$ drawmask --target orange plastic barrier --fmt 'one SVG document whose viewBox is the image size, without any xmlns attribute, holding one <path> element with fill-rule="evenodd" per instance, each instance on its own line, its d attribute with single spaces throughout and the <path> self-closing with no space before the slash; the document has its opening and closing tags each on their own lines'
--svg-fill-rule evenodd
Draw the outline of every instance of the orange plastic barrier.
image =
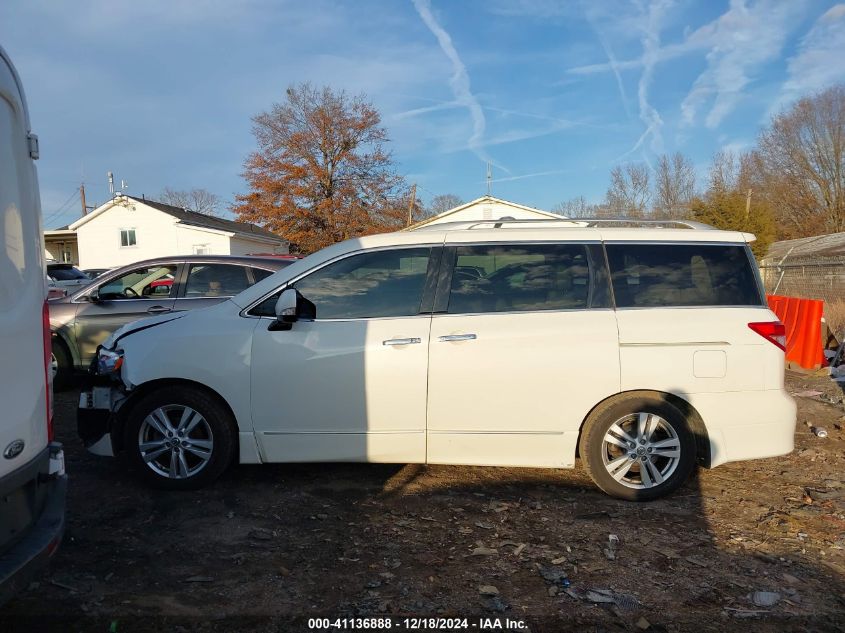
<svg viewBox="0 0 845 633">
<path fill-rule="evenodd" d="M 785 325 L 786 335 L 786 360 L 797 364 L 801 367 L 807 369 L 817 369 L 827 364 L 823 352 L 821 338 L 821 324 L 823 315 L 824 301 L 772 295 L 767 295 L 767 299 L 770 308 Z"/>
</svg>

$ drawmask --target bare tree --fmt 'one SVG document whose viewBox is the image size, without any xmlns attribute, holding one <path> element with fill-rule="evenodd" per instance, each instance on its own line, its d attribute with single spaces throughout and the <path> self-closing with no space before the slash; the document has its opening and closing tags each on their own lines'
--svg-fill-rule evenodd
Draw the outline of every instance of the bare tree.
<svg viewBox="0 0 845 633">
<path fill-rule="evenodd" d="M 434 197 L 429 204 L 427 211 L 429 216 L 434 216 L 464 204 L 464 201 L 459 197 L 453 194 L 443 194 Z"/>
<path fill-rule="evenodd" d="M 588 202 L 583 196 L 578 196 L 559 203 L 552 209 L 552 213 L 556 213 L 568 218 L 576 218 L 595 217 L 600 215 L 599 206 Z"/>
<path fill-rule="evenodd" d="M 719 152 L 715 153 L 712 159 L 709 174 L 708 190 L 713 191 L 726 192 L 735 190 L 737 185 L 738 165 L 738 161 L 736 155 L 731 151 L 720 150 Z"/>
<path fill-rule="evenodd" d="M 616 166 L 610 171 L 611 182 L 606 194 L 605 206 L 610 214 L 622 217 L 642 218 L 646 214 L 651 197 L 649 168 L 643 163 L 630 163 L 623 166 Z"/>
<path fill-rule="evenodd" d="M 845 230 L 845 85 L 837 85 L 813 96 L 802 99 L 788 110 L 774 117 L 769 127 L 762 132 L 759 141 L 759 160 L 767 195 L 772 203 L 780 223 L 782 237 L 796 237 L 813 234 L 820 231 L 837 232 Z"/>
<path fill-rule="evenodd" d="M 654 206 L 655 215 L 665 218 L 680 218 L 687 214 L 690 202 L 695 194 L 695 170 L 691 160 L 678 152 L 671 156 L 662 155 L 658 162 L 655 175 Z"/>
<path fill-rule="evenodd" d="M 159 200 L 164 203 L 207 215 L 216 216 L 220 213 L 221 200 L 219 196 L 204 189 L 195 188 L 189 191 L 185 190 L 176 190 L 166 187 L 159 195 Z"/>
<path fill-rule="evenodd" d="M 404 179 L 395 173 L 392 157 L 387 148 L 387 132 L 381 125 L 380 114 L 363 95 L 353 96 L 324 87 L 319 88 L 304 83 L 287 88 L 284 102 L 274 104 L 270 111 L 259 114 L 253 118 L 253 131 L 259 148 L 245 160 L 244 176 L 249 186 L 249 192 L 237 196 L 233 209 L 240 219 L 257 223 L 286 237 L 295 249 L 307 253 L 344 239 L 404 227 L 407 223 L 408 205 L 412 204 Z"/>
</svg>

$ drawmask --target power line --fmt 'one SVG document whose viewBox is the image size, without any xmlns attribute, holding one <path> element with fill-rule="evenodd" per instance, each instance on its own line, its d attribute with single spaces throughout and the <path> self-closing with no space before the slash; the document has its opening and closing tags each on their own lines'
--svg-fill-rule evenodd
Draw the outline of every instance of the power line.
<svg viewBox="0 0 845 633">
<path fill-rule="evenodd" d="M 52 213 L 47 217 L 44 218 L 44 223 L 45 227 L 50 222 L 57 217 L 58 217 L 68 210 L 69 206 L 72 202 L 75 202 L 78 197 L 79 191 L 77 188 L 68 198 L 56 211 Z"/>
<path fill-rule="evenodd" d="M 46 218 L 45 217 L 44 224 L 45 226 L 50 223 L 54 221 L 55 219 L 64 215 L 73 210 L 69 208 L 61 208 Z M 69 201 L 72 203 L 76 201 L 75 197 Z"/>
</svg>

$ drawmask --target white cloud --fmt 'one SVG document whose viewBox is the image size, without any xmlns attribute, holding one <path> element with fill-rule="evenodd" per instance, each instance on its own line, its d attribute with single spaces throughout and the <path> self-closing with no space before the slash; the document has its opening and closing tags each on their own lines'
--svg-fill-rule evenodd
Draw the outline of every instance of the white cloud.
<svg viewBox="0 0 845 633">
<path fill-rule="evenodd" d="M 686 124 L 693 124 L 699 112 L 712 98 L 712 103 L 705 118 L 705 125 L 712 129 L 718 127 L 724 118 L 735 108 L 748 84 L 752 82 L 755 74 L 765 64 L 779 57 L 786 38 L 794 23 L 797 12 L 802 9 L 799 3 L 763 0 L 749 5 L 743 0 L 732 0 L 730 9 L 714 21 L 692 33 L 687 40 L 690 46 L 710 45 L 710 49 L 706 56 L 708 66 L 698 77 L 681 105 L 682 121 Z"/>
<path fill-rule="evenodd" d="M 665 12 L 671 6 L 671 2 L 665 1 L 652 3 L 649 7 L 646 24 L 642 40 L 643 50 L 643 69 L 638 86 L 638 99 L 640 114 L 640 118 L 646 126 L 646 130 L 638 144 L 642 143 L 648 135 L 651 139 L 650 147 L 656 153 L 663 152 L 663 143 L 661 129 L 663 122 L 659 112 L 649 102 L 648 93 L 652 80 L 653 70 L 659 60 L 661 22 Z"/>
<path fill-rule="evenodd" d="M 559 170 L 552 170 L 532 173 L 514 176 L 510 176 L 501 178 L 494 178 L 490 180 L 494 183 L 501 182 L 507 182 L 551 175 L 558 175 L 566 173 L 570 173 L 570 170 L 557 169 Z"/>
<path fill-rule="evenodd" d="M 845 79 L 845 9 L 845 4 L 837 4 L 820 16 L 808 33 L 801 40 L 797 54 L 789 59 L 787 67 L 788 78 L 783 86 L 782 93 L 777 105 L 782 105 L 807 94 L 815 92 Z"/>
<path fill-rule="evenodd" d="M 468 147 L 482 160 L 492 162 L 490 158 L 482 149 L 483 137 L 486 125 L 486 120 L 482 109 L 478 101 L 471 91 L 469 77 L 466 68 L 453 44 L 451 37 L 437 21 L 432 13 L 429 0 L 414 0 L 415 7 L 422 20 L 436 38 L 442 50 L 452 64 L 453 72 L 450 83 L 455 99 L 466 107 L 471 116 L 473 131 L 467 142 Z"/>
<path fill-rule="evenodd" d="M 599 26 L 597 18 L 594 12 L 595 4 L 586 4 L 584 8 L 586 18 L 603 49 L 608 60 L 608 64 L 614 75 L 622 104 L 626 114 L 630 118 L 631 114 L 618 60 L 605 34 Z"/>
</svg>

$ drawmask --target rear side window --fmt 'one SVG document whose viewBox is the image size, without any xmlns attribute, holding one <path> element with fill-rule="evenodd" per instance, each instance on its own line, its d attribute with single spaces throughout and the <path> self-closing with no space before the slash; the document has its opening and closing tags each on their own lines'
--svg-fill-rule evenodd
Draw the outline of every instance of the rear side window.
<svg viewBox="0 0 845 633">
<path fill-rule="evenodd" d="M 607 299 L 593 296 L 591 277 L 591 258 L 587 246 L 582 244 L 516 244 L 512 245 L 470 245 L 457 247 L 447 310 L 450 314 L 578 309 L 593 307 L 605 307 Z"/>
<path fill-rule="evenodd" d="M 744 245 L 676 244 L 606 244 L 606 250 L 610 268 L 612 285 L 617 307 L 751 306 L 762 306 L 762 299 L 749 255 Z"/>
<path fill-rule="evenodd" d="M 239 293 L 251 285 L 247 275 L 246 267 L 232 264 L 204 263 L 200 264 L 192 264 L 188 275 L 185 297 L 203 297 L 232 296 Z"/>
<path fill-rule="evenodd" d="M 272 275 L 274 271 L 270 271 L 263 269 L 252 267 L 250 269 L 252 272 L 254 279 L 256 283 Z"/>
</svg>

